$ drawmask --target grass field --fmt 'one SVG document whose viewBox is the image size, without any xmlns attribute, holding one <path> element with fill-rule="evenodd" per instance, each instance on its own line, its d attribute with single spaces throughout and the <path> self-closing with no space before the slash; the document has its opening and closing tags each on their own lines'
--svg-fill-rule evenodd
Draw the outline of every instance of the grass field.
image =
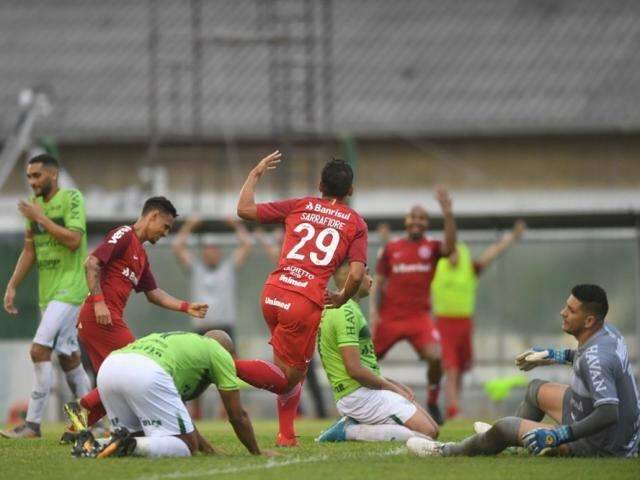
<svg viewBox="0 0 640 480">
<path fill-rule="evenodd" d="M 398 479 L 518 479 L 558 479 L 587 480 L 640 479 L 640 460 L 536 458 L 523 454 L 504 454 L 498 457 L 478 458 L 443 458 L 421 459 L 410 456 L 401 443 L 367 443 L 315 444 L 312 439 L 330 422 L 306 420 L 297 422 L 301 448 L 277 450 L 282 455 L 274 458 L 251 457 L 236 439 L 227 422 L 201 422 L 198 427 L 213 444 L 225 450 L 225 456 L 200 456 L 184 459 L 115 458 L 102 460 L 88 459 L 75 459 L 70 456 L 70 447 L 57 445 L 57 439 L 63 425 L 45 425 L 45 437 L 40 440 L 26 440 L 12 441 L 0 439 L 0 479 L 88 480 L 119 479 L 154 480 L 221 478 L 238 479 L 282 479 L 297 478 L 305 480 Z M 261 447 L 270 449 L 276 432 L 276 421 L 259 421 L 254 423 Z M 451 422 L 443 428 L 441 439 L 452 440 L 463 438 L 470 432 L 471 422 Z"/>
</svg>

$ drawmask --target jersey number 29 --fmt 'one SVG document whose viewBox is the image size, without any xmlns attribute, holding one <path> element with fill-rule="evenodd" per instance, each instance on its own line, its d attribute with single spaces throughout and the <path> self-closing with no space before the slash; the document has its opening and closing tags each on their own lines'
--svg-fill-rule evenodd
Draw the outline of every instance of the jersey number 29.
<svg viewBox="0 0 640 480">
<path fill-rule="evenodd" d="M 313 250 L 309 255 L 310 260 L 316 265 L 325 266 L 330 263 L 334 255 L 340 240 L 339 232 L 333 228 L 326 228 L 322 230 L 316 235 L 316 230 L 314 226 L 308 223 L 301 223 L 295 227 L 294 232 L 298 233 L 305 232 L 300 240 L 290 251 L 287 255 L 288 259 L 303 260 L 306 256 L 298 251 L 306 244 L 315 237 L 315 246 L 324 256 Z M 327 242 L 327 237 L 330 240 Z"/>
</svg>

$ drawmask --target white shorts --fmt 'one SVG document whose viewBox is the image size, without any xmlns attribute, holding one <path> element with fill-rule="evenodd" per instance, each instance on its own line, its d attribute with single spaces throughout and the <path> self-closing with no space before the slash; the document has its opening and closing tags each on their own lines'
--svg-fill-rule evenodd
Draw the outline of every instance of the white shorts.
<svg viewBox="0 0 640 480">
<path fill-rule="evenodd" d="M 163 370 L 156 362 L 142 355 L 134 353 L 110 354 L 102 364 L 97 376 L 97 386 L 108 417 L 113 428 L 123 427 L 132 432 L 144 431 L 145 436 L 165 436 L 191 433 L 194 429 L 192 421 L 170 375 Z"/>
<path fill-rule="evenodd" d="M 39 326 L 33 339 L 33 343 L 49 347 L 61 354 L 68 355 L 79 350 L 76 324 L 81 305 L 75 305 L 55 300 L 51 300 L 42 314 Z"/>
<path fill-rule="evenodd" d="M 404 397 L 394 392 L 387 390 L 375 390 L 364 387 L 362 387 L 338 400 L 337 405 L 337 409 L 342 416 L 347 416 L 355 420 L 360 423 L 369 425 L 378 424 L 403 424 L 416 413 L 417 407 L 411 402 Z"/>
</svg>

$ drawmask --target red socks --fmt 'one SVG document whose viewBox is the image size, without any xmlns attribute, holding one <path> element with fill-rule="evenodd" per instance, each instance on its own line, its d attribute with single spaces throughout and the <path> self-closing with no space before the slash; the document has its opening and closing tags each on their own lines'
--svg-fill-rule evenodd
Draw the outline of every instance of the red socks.
<svg viewBox="0 0 640 480">
<path fill-rule="evenodd" d="M 88 423 L 89 427 L 93 425 L 106 415 L 106 412 L 103 406 L 97 387 L 86 394 L 80 401 L 80 405 L 85 409 L 89 410 Z"/>
<path fill-rule="evenodd" d="M 277 405 L 279 424 L 279 434 L 288 439 L 292 439 L 295 438 L 294 420 L 296 417 L 302 391 L 302 383 L 298 383 L 290 392 L 278 396 L 277 401 Z"/>
<path fill-rule="evenodd" d="M 280 368 L 273 363 L 262 360 L 236 360 L 235 363 L 237 374 L 239 378 L 257 388 L 263 389 L 278 394 L 277 405 L 279 424 L 279 434 L 286 439 L 295 439 L 294 420 L 296 417 L 302 391 L 302 383 L 300 383 L 290 390 L 288 387 L 288 382 L 286 377 Z"/>
<path fill-rule="evenodd" d="M 239 378 L 257 388 L 267 390 L 279 395 L 289 392 L 287 379 L 281 369 L 273 363 L 262 360 L 235 360 L 236 371 Z"/>
<path fill-rule="evenodd" d="M 441 385 L 438 384 L 434 385 L 428 385 L 427 390 L 427 404 L 430 405 L 437 404 L 440 392 L 440 386 Z"/>
</svg>

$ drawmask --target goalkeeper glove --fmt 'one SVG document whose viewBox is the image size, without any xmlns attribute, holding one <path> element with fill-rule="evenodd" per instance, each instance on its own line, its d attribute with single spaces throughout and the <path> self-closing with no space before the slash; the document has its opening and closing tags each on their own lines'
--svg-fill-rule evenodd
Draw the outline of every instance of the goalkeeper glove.
<svg viewBox="0 0 640 480">
<path fill-rule="evenodd" d="M 573 439 L 573 433 L 570 427 L 566 425 L 561 425 L 555 428 L 536 428 L 525 433 L 522 438 L 523 444 L 533 455 L 543 455 L 549 450 L 557 447 L 562 444 L 569 442 Z"/>
<path fill-rule="evenodd" d="M 543 349 L 535 347 L 518 355 L 515 360 L 515 364 L 520 370 L 527 371 L 539 366 L 555 364 L 564 364 L 571 363 L 571 350 L 567 349 Z"/>
</svg>

